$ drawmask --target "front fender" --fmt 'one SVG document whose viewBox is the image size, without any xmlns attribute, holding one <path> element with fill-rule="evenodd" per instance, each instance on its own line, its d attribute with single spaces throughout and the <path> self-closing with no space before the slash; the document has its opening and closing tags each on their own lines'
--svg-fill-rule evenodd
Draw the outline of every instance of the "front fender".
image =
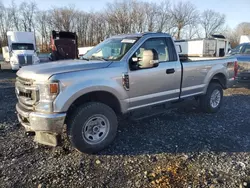
<svg viewBox="0 0 250 188">
<path fill-rule="evenodd" d="M 120 110 L 125 111 L 127 107 L 126 99 L 128 99 L 128 96 L 126 92 L 122 86 L 122 83 L 119 83 L 119 80 L 115 80 L 97 79 L 95 80 L 86 80 L 83 82 L 75 82 L 74 84 L 65 86 L 64 87 L 62 83 L 61 93 L 58 96 L 54 102 L 54 112 L 66 112 L 75 100 L 84 95 L 91 92 L 99 91 L 103 91 L 108 92 L 112 94 L 117 98 L 120 103 L 122 109 Z"/>
</svg>

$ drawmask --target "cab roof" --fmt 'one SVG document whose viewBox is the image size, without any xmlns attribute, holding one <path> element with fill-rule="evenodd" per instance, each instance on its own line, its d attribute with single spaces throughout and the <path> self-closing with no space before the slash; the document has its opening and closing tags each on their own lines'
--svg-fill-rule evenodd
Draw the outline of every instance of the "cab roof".
<svg viewBox="0 0 250 188">
<path fill-rule="evenodd" d="M 144 33 L 128 34 L 123 34 L 110 37 L 113 38 L 140 38 L 147 35 L 148 36 L 160 36 L 171 37 L 169 34 L 160 32 L 144 32 Z"/>
</svg>

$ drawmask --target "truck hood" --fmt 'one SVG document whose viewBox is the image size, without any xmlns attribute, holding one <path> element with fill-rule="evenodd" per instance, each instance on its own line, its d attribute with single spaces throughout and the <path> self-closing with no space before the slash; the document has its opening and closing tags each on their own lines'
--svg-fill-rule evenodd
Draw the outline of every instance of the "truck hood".
<svg viewBox="0 0 250 188">
<path fill-rule="evenodd" d="M 45 81 L 49 79 L 52 75 L 69 72 L 96 69 L 105 68 L 109 66 L 112 62 L 96 61 L 75 60 L 74 60 L 64 60 L 60 61 L 46 63 L 43 63 L 36 65 L 27 66 L 23 67 L 17 72 L 17 76 L 27 79 L 33 79 L 37 81 Z"/>
</svg>

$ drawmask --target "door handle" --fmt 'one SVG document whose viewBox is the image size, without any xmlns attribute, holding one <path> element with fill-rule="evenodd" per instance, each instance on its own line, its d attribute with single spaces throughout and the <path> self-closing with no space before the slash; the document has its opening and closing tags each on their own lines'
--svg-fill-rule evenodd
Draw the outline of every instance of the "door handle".
<svg viewBox="0 0 250 188">
<path fill-rule="evenodd" d="M 167 69 L 166 72 L 166 74 L 171 74 L 175 73 L 175 69 Z"/>
</svg>

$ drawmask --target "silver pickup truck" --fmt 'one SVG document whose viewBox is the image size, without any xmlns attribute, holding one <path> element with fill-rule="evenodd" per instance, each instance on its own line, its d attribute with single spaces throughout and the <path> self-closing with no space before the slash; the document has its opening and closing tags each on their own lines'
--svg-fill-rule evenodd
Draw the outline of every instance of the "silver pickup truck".
<svg viewBox="0 0 250 188">
<path fill-rule="evenodd" d="M 230 58 L 215 60 L 181 62 L 176 51 L 176 47 L 170 35 L 162 33 L 144 33 L 131 35 L 120 35 L 109 38 L 92 49 L 80 60 L 69 60 L 24 67 L 17 72 L 16 87 L 16 93 L 18 100 L 16 107 L 19 121 L 25 128 L 27 132 L 35 133 L 35 141 L 47 145 L 56 146 L 65 126 L 70 141 L 75 148 L 82 152 L 91 153 L 98 152 L 110 144 L 115 137 L 118 124 L 117 116 L 134 112 L 145 107 L 153 107 L 157 105 L 179 103 L 190 97 L 198 99 L 201 110 L 208 113 L 216 113 L 221 106 L 223 95 L 223 90 L 233 85 L 237 74 L 237 58 Z"/>
</svg>

